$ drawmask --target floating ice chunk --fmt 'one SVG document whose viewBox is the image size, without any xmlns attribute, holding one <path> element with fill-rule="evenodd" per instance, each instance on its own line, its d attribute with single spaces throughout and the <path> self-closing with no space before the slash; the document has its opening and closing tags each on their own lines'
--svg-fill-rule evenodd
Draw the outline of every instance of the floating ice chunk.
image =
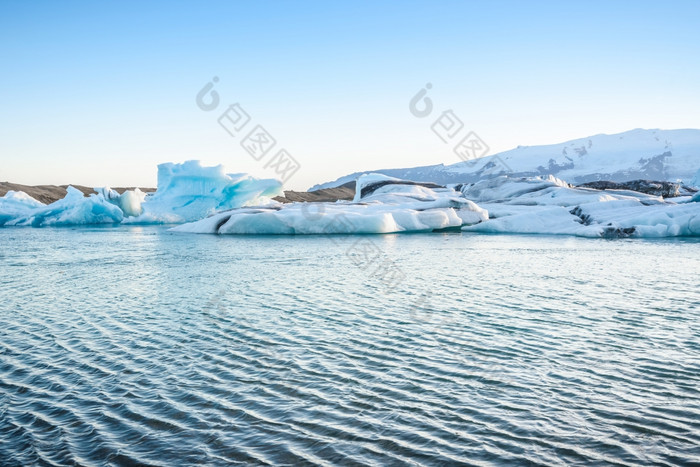
<svg viewBox="0 0 700 467">
<path fill-rule="evenodd" d="M 648 206 L 626 200 L 617 200 L 609 203 L 587 204 L 580 207 L 580 215 L 602 225 L 613 223 L 624 229 L 633 229 L 631 236 L 648 237 L 700 236 L 700 207 L 697 203 L 677 204 L 663 204 Z"/>
<path fill-rule="evenodd" d="M 354 234 L 412 232 L 427 232 L 449 229 L 457 229 L 462 226 L 488 220 L 488 212 L 462 196 L 461 192 L 431 184 L 420 184 L 372 174 L 361 177 L 357 182 L 355 202 L 339 201 L 335 203 L 303 203 L 277 204 L 272 206 L 236 209 L 218 213 L 206 219 L 173 228 L 176 232 L 232 234 Z"/>
<path fill-rule="evenodd" d="M 476 232 L 499 233 L 549 234 L 559 234 L 597 237 L 602 235 L 602 228 L 593 228 L 583 225 L 578 217 L 570 213 L 567 208 L 560 206 L 551 206 L 533 207 L 529 206 L 519 212 L 496 218 L 480 224 L 464 227 L 463 230 Z"/>
<path fill-rule="evenodd" d="M 589 188 L 575 188 L 551 175 L 547 177 L 531 177 L 513 178 L 506 176 L 502 176 L 458 187 L 466 197 L 478 203 L 500 203 L 524 205 L 546 205 L 573 206 L 583 203 L 609 201 L 619 199 L 633 199 L 642 200 L 647 204 L 656 204 L 664 202 L 663 197 L 626 190 L 607 190 L 603 191 Z"/>
<path fill-rule="evenodd" d="M 120 194 L 116 191 L 108 187 L 101 187 L 93 189 L 102 196 L 107 200 L 121 209 L 125 217 L 134 217 L 142 214 L 142 204 L 145 200 L 146 196 L 139 188 L 132 190 L 127 190 Z"/>
<path fill-rule="evenodd" d="M 143 192 L 137 187 L 134 191 L 129 190 L 125 191 L 119 198 L 119 206 L 122 210 L 125 216 L 129 217 L 133 217 L 141 215 L 143 210 L 142 205 L 146 197 L 146 193 Z"/>
<path fill-rule="evenodd" d="M 156 193 L 148 196 L 141 205 L 142 213 L 137 217 L 125 219 L 129 223 L 180 223 L 201 219 L 217 211 L 244 206 L 252 203 L 257 204 L 268 202 L 268 198 L 281 194 L 281 183 L 275 179 L 259 180 L 244 174 L 226 174 L 222 165 L 211 167 L 204 167 L 197 161 L 188 161 L 181 164 L 167 163 L 158 165 L 158 187 Z M 136 208 L 136 200 L 130 199 L 128 209 Z"/>
<path fill-rule="evenodd" d="M 4 196 L 0 198 L 0 226 L 4 225 L 7 222 L 31 210 L 45 206 L 45 205 L 22 191 L 8 191 Z"/>
<path fill-rule="evenodd" d="M 72 186 L 68 186 L 66 196 L 62 199 L 51 204 L 33 208 L 23 212 L 5 224 L 9 226 L 30 226 L 34 227 L 97 224 L 110 224 L 122 222 L 123 217 L 122 210 L 117 206 L 109 202 L 100 194 L 95 194 L 85 197 L 82 192 Z"/>
<path fill-rule="evenodd" d="M 173 228 L 176 232 L 234 234 L 355 234 L 409 232 L 427 232 L 459 227 L 465 224 L 465 220 L 474 223 L 488 218 L 486 212 L 472 204 L 465 204 L 463 209 L 474 207 L 479 210 L 468 215 L 451 208 L 426 208 L 425 212 L 393 205 L 383 205 L 379 202 L 358 204 L 347 202 L 337 203 L 316 203 L 313 214 L 309 212 L 304 203 L 297 203 L 257 208 L 243 208 L 222 212 L 205 219 Z"/>
<path fill-rule="evenodd" d="M 488 209 L 492 219 L 476 225 L 463 227 L 465 231 L 504 233 L 560 234 L 593 237 L 655 237 L 700 235 L 700 204 L 686 201 L 679 203 L 656 196 L 625 190 L 610 190 L 602 191 L 584 188 L 572 188 L 557 179 L 540 177 L 520 178 L 499 177 L 463 186 L 460 191 L 467 197 L 479 201 L 482 207 Z"/>
</svg>

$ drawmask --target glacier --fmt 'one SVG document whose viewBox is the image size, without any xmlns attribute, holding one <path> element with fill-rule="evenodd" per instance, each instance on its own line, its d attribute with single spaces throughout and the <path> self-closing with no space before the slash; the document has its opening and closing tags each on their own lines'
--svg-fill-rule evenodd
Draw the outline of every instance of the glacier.
<svg viewBox="0 0 700 467">
<path fill-rule="evenodd" d="M 694 172 L 700 167 L 700 129 L 660 130 L 636 129 L 618 134 L 600 134 L 556 144 L 532 146 L 520 146 L 514 149 L 477 159 L 446 165 L 442 164 L 410 168 L 398 168 L 375 170 L 373 172 L 408 180 L 431 182 L 439 184 L 470 183 L 500 175 L 509 175 L 513 177 L 526 177 L 554 175 L 573 184 L 604 180 L 618 182 L 624 182 L 637 179 L 677 182 L 694 186 L 700 185 L 700 176 Z M 333 181 L 313 186 L 310 191 L 336 187 L 355 180 L 364 172 L 357 172 L 339 178 Z"/>
<path fill-rule="evenodd" d="M 95 188 L 95 193 L 85 197 L 82 192 L 71 186 L 67 187 L 67 193 L 64 198 L 48 205 L 42 203 L 21 192 L 10 191 L 0 199 L 0 226 L 28 226 L 35 227 L 104 224 L 164 224 L 188 222 L 203 218 L 219 210 L 244 206 L 248 204 L 264 204 L 270 202 L 270 198 L 282 193 L 281 182 L 271 179 L 257 179 L 245 174 L 227 174 L 223 166 L 205 167 L 198 161 L 188 161 L 180 164 L 168 163 L 158 165 L 158 188 L 154 194 L 145 194 L 138 189 L 128 190 L 121 194 L 107 187 Z"/>
<path fill-rule="evenodd" d="M 263 207 L 251 207 L 224 211 L 199 221 L 174 227 L 171 231 L 189 233 L 241 234 L 357 234 L 415 232 L 430 232 L 454 229 L 488 220 L 488 213 L 454 189 L 435 185 L 406 181 L 378 174 L 365 174 L 358 180 L 354 201 L 339 201 L 335 202 L 276 204 Z"/>
</svg>

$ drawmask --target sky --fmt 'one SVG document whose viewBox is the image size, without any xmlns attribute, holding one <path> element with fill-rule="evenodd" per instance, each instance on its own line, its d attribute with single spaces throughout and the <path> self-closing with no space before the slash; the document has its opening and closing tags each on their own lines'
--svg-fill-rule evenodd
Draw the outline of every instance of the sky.
<svg viewBox="0 0 700 467">
<path fill-rule="evenodd" d="M 230 173 L 248 173 L 258 178 L 287 178 L 284 188 L 301 190 L 355 171 L 460 162 L 450 148 L 431 131 L 431 124 L 448 109 L 463 122 L 465 132 L 474 131 L 494 154 L 521 145 L 550 144 L 601 133 L 615 133 L 637 128 L 700 128 L 700 2 L 696 1 L 268 1 L 40 1 L 0 0 L 0 180 L 26 184 L 79 184 L 91 186 L 156 186 L 157 164 L 197 159 L 208 165 L 223 164 Z M 267 154 L 250 154 L 244 147 L 247 136 L 260 125 L 275 142 Z M 408 104 L 428 83 L 432 114 L 417 118 Z M 295 162 L 281 176 L 273 162 L 281 149 Z M 248 115 L 228 113 L 234 103 Z"/>
</svg>

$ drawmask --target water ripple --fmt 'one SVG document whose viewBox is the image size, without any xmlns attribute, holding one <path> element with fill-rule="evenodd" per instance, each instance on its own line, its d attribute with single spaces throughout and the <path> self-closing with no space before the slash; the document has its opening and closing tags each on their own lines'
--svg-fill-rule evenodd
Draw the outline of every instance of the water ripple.
<svg viewBox="0 0 700 467">
<path fill-rule="evenodd" d="M 392 290 L 375 274 L 352 263 L 346 253 L 356 240 L 352 237 L 232 238 L 177 236 L 156 227 L 111 229 L 31 229 L 18 236 L 0 228 L 4 272 L 0 288 L 0 460 L 3 465 L 417 465 L 590 465 L 691 464 L 700 462 L 700 283 L 686 272 L 700 270 L 700 242 L 688 240 L 610 242 L 597 240 L 450 234 L 370 237 L 406 278 Z M 659 270 L 671 256 L 675 266 Z"/>
</svg>

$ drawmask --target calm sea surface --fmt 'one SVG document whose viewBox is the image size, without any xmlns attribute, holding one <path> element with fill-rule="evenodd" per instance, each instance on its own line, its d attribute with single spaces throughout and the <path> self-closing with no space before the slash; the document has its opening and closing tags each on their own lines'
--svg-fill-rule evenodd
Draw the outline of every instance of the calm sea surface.
<svg viewBox="0 0 700 467">
<path fill-rule="evenodd" d="M 0 229 L 0 465 L 260 465 L 497 465 L 512 464 L 581 465 L 700 464 L 700 239 L 660 240 L 598 240 L 545 236 L 489 236 L 458 233 L 343 237 L 226 237 L 172 234 L 163 227 L 120 227 L 116 228 Z"/>
</svg>

